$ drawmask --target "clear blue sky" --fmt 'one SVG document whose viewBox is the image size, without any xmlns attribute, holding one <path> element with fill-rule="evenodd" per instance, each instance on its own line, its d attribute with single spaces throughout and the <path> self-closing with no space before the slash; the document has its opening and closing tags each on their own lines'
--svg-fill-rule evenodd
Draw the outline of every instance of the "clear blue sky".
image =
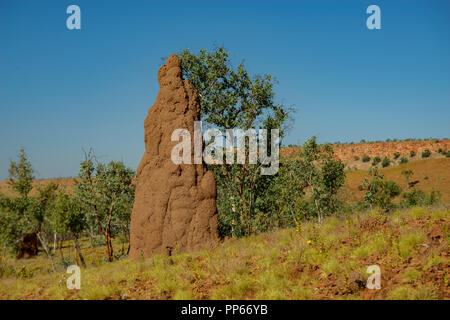
<svg viewBox="0 0 450 320">
<path fill-rule="evenodd" d="M 162 58 L 187 47 L 193 50 L 223 45 L 229 49 L 236 64 L 243 60 L 252 73 L 270 73 L 280 82 L 276 89 L 277 100 L 296 107 L 295 124 L 284 143 L 300 143 L 315 134 L 321 142 L 372 140 L 391 138 L 450 137 L 450 1 L 374 1 L 353 0 L 329 1 L 138 1 L 62 0 L 46 1 L 0 0 L 0 179 L 6 179 L 9 160 L 15 158 L 20 146 L 25 147 L 39 178 L 77 175 L 83 148 L 93 147 L 102 160 L 122 160 L 135 170 L 144 150 L 143 122 L 149 108 L 154 102 L 158 89 L 156 74 Z M 367 30 L 365 10 L 372 3 L 381 7 L 382 30 Z M 72 3 L 81 7 L 82 29 L 70 31 L 66 27 L 66 9 Z"/>
</svg>

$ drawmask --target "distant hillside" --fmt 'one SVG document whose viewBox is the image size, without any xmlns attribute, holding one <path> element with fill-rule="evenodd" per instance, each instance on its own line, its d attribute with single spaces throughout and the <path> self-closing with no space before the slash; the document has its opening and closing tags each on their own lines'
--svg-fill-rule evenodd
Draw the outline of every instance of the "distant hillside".
<svg viewBox="0 0 450 320">
<path fill-rule="evenodd" d="M 361 159 L 365 154 L 372 158 L 376 156 L 382 158 L 386 156 L 390 158 L 392 163 L 389 167 L 382 170 L 387 179 L 395 181 L 405 188 L 405 181 L 400 172 L 404 169 L 411 169 L 415 172 L 411 180 L 420 180 L 416 187 L 429 193 L 433 188 L 442 192 L 442 200 L 446 203 L 450 203 L 450 159 L 437 152 L 439 149 L 446 150 L 450 150 L 450 140 L 432 140 L 428 141 L 411 141 L 372 143 L 350 144 L 344 144 L 334 145 L 335 155 L 344 162 L 350 171 L 347 175 L 346 183 L 341 193 L 342 197 L 350 202 L 361 200 L 364 193 L 357 188 L 362 182 L 367 173 L 367 169 L 372 166 L 372 161 L 363 163 Z M 70 191 L 74 182 L 74 178 L 60 178 L 58 179 L 52 179 L 36 180 L 33 184 L 36 186 L 44 185 L 50 182 L 56 183 Z M 6 180 L 0 183 L 0 193 L 12 196 L 12 192 Z M 285 155 L 291 154 L 294 155 L 298 148 L 282 148 L 281 152 Z M 425 149 L 429 149 L 432 152 L 429 158 L 424 159 L 420 156 Z M 403 156 L 408 159 L 408 163 L 399 165 L 400 160 Z M 393 159 L 396 152 L 402 155 L 395 160 Z M 416 153 L 416 157 L 410 157 L 410 150 Z M 359 157 L 359 161 L 354 159 L 355 156 Z M 381 167 L 381 163 L 376 166 Z M 35 194 L 35 189 L 31 194 Z"/>
<path fill-rule="evenodd" d="M 408 161 L 413 161 L 422 160 L 422 152 L 428 149 L 431 153 L 430 158 L 445 158 L 443 154 L 438 153 L 439 149 L 446 151 L 450 150 L 450 140 L 444 140 L 411 141 L 389 142 L 360 143 L 356 144 L 337 144 L 333 145 L 336 157 L 345 163 L 348 168 L 357 169 L 363 169 L 367 170 L 371 165 L 372 159 L 378 155 L 380 158 L 389 157 L 393 165 L 399 164 L 402 157 L 406 157 Z M 283 155 L 294 154 L 298 148 L 292 147 L 288 147 L 282 149 L 281 151 Z M 371 159 L 369 162 L 363 162 L 362 159 L 364 155 L 368 155 Z M 411 151 L 414 151 L 416 155 L 413 157 L 409 156 Z M 396 153 L 400 154 L 399 158 L 393 159 Z M 360 158 L 355 161 L 355 157 Z"/>
</svg>

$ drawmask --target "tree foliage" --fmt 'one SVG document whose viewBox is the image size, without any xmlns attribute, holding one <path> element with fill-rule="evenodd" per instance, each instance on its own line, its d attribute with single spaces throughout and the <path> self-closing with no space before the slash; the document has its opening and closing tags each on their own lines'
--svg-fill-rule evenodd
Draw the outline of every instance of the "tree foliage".
<svg viewBox="0 0 450 320">
<path fill-rule="evenodd" d="M 334 213 L 338 210 L 340 203 L 337 197 L 337 193 L 344 183 L 345 179 L 344 165 L 340 160 L 336 160 L 333 156 L 334 152 L 331 144 L 321 145 L 317 144 L 316 137 L 313 137 L 305 142 L 299 153 L 299 157 L 297 162 L 300 185 L 298 187 L 305 192 L 310 194 L 309 198 L 301 203 L 299 208 L 303 215 L 311 215 L 312 212 L 318 218 L 319 223 L 323 217 Z"/>
<path fill-rule="evenodd" d="M 388 181 L 384 180 L 384 175 L 380 174 L 377 168 L 371 168 L 368 172 L 369 177 L 364 179 L 361 189 L 366 191 L 364 196 L 364 200 L 371 208 L 375 205 L 380 212 L 380 210 L 389 211 L 393 205 L 391 201 L 394 197 L 398 196 L 401 192 L 401 189 L 399 185 L 392 181 Z"/>
<path fill-rule="evenodd" d="M 78 241 L 86 227 L 87 223 L 86 219 L 86 215 L 79 201 L 72 195 L 62 190 L 60 190 L 57 195 L 55 202 L 54 217 L 55 226 L 58 231 L 62 233 L 69 233 L 73 236 L 75 245 L 76 254 L 78 255 L 81 265 L 86 266 L 83 255 L 82 255 L 80 246 Z"/>
<path fill-rule="evenodd" d="M 199 95 L 201 119 L 205 125 L 220 129 L 269 129 L 278 129 L 281 140 L 287 127 L 289 108 L 281 104 L 275 102 L 273 89 L 275 82 L 271 75 L 257 75 L 252 78 L 242 62 L 234 69 L 229 58 L 229 52 L 222 47 L 209 52 L 203 49 L 197 54 L 191 53 L 187 48 L 178 54 L 182 61 L 183 77 L 191 82 Z M 261 162 L 255 164 L 224 164 L 208 166 L 214 173 L 216 179 L 218 192 L 217 205 L 219 213 L 219 231 L 222 236 L 241 236 L 264 230 L 264 214 L 267 214 L 268 202 L 266 191 L 274 180 L 274 176 L 265 176 L 260 174 Z M 248 157 L 248 148 L 246 148 L 246 157 Z M 248 147 L 247 140 L 244 147 Z"/>
<path fill-rule="evenodd" d="M 91 151 L 85 155 L 85 160 L 81 162 L 79 175 L 77 180 L 75 180 L 75 192 L 77 199 L 87 216 L 88 223 L 95 224 L 98 230 L 104 237 L 108 261 L 113 261 L 114 257 L 114 252 L 112 244 L 112 237 L 121 231 L 129 239 L 129 224 L 135 190 L 135 185 L 134 180 L 135 172 L 127 167 L 121 162 L 112 161 L 107 164 L 98 162 L 93 152 Z"/>
</svg>

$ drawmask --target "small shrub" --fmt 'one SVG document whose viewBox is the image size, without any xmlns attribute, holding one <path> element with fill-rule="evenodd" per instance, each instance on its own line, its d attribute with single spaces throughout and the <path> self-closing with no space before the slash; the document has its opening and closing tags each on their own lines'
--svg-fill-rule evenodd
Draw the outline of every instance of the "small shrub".
<svg viewBox="0 0 450 320">
<path fill-rule="evenodd" d="M 378 156 L 377 156 L 373 159 L 372 166 L 376 166 L 377 164 L 381 162 L 381 158 Z"/>
<path fill-rule="evenodd" d="M 428 158 L 431 154 L 430 150 L 429 149 L 425 149 L 422 153 L 422 158 Z"/>
<path fill-rule="evenodd" d="M 425 201 L 426 196 L 424 192 L 421 190 L 413 190 L 410 192 L 404 192 L 402 195 L 405 200 L 401 202 L 402 207 L 416 206 L 419 205 L 423 204 Z"/>
<path fill-rule="evenodd" d="M 359 259 L 364 259 L 370 256 L 370 251 L 369 247 L 362 245 L 361 244 L 354 252 L 354 256 Z"/>
<path fill-rule="evenodd" d="M 94 247 L 105 246 L 105 242 L 106 243 L 104 238 L 100 237 L 95 237 L 92 241 L 92 247 Z"/>
<path fill-rule="evenodd" d="M 429 285 L 423 285 L 416 288 L 404 287 L 398 287 L 389 292 L 387 296 L 388 299 L 397 300 L 430 300 L 438 298 L 438 295 L 435 288 Z"/>
<path fill-rule="evenodd" d="M 357 161 L 360 159 L 359 156 L 354 156 L 354 160 Z"/>
<path fill-rule="evenodd" d="M 365 190 L 367 191 L 364 196 L 364 201 L 372 208 L 374 205 L 378 207 L 379 211 L 382 209 L 387 213 L 393 206 L 391 200 L 400 194 L 401 190 L 400 186 L 393 181 L 388 181 L 384 180 L 384 175 L 380 174 L 377 168 L 371 168 L 368 172 L 368 177 L 362 182 L 361 190 Z"/>
<path fill-rule="evenodd" d="M 402 258 L 406 259 L 410 257 L 417 248 L 419 244 L 423 243 L 424 242 L 426 238 L 423 232 L 421 230 L 419 231 L 413 232 L 403 235 L 399 238 L 398 247 L 399 253 Z"/>
<path fill-rule="evenodd" d="M 389 158 L 385 157 L 384 156 L 382 163 L 382 167 L 384 168 L 389 166 L 391 162 L 391 160 Z"/>
<path fill-rule="evenodd" d="M 416 156 L 416 152 L 413 150 L 411 150 L 410 153 L 410 157 L 412 158 Z"/>
<path fill-rule="evenodd" d="M 398 159 L 399 158 L 401 154 L 399 152 L 395 152 L 394 155 L 394 159 Z"/>
<path fill-rule="evenodd" d="M 440 202 L 442 197 L 441 191 L 432 189 L 432 191 L 427 195 L 426 195 L 424 204 L 429 206 Z"/>
<path fill-rule="evenodd" d="M 424 285 L 417 287 L 416 290 L 415 289 L 412 299 L 417 300 L 432 300 L 438 298 L 438 294 L 436 290 L 433 286 L 429 285 Z"/>
<path fill-rule="evenodd" d="M 412 297 L 411 289 L 406 287 L 397 287 L 389 292 L 387 296 L 387 299 L 392 300 L 407 300 L 411 295 Z"/>
<path fill-rule="evenodd" d="M 400 164 L 404 164 L 408 162 L 408 159 L 406 157 L 402 157 L 400 160 Z"/>
<path fill-rule="evenodd" d="M 64 257 L 59 260 L 59 264 L 62 268 L 67 269 L 68 266 L 69 268 L 69 266 L 74 264 L 76 262 L 72 261 L 69 257 Z"/>
<path fill-rule="evenodd" d="M 421 273 L 417 270 L 413 268 L 408 268 L 404 273 L 402 277 L 402 282 L 405 283 L 414 283 L 421 279 Z"/>
<path fill-rule="evenodd" d="M 442 196 L 440 192 L 433 189 L 430 193 L 426 193 L 421 190 L 414 190 L 402 193 L 403 200 L 400 201 L 400 206 L 404 208 L 414 206 L 430 206 L 436 204 L 440 202 Z"/>
<path fill-rule="evenodd" d="M 362 162 L 369 162 L 371 160 L 370 156 L 366 155 L 363 155 L 362 160 Z"/>
</svg>

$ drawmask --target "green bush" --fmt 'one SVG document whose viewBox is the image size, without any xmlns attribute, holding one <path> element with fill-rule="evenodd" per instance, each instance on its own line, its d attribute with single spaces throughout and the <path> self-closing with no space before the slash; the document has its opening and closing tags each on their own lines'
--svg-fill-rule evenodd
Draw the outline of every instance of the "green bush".
<svg viewBox="0 0 450 320">
<path fill-rule="evenodd" d="M 392 199 L 400 194 L 401 190 L 400 186 L 393 181 L 384 181 L 384 175 L 380 174 L 377 168 L 371 168 L 368 172 L 369 177 L 364 180 L 361 189 L 367 191 L 364 196 L 364 200 L 372 209 L 374 205 L 380 210 L 389 211 L 393 206 Z"/>
<path fill-rule="evenodd" d="M 370 156 L 366 155 L 363 155 L 362 160 L 362 162 L 369 162 L 371 160 Z"/>
<path fill-rule="evenodd" d="M 357 161 L 360 159 L 359 156 L 354 156 L 354 160 Z"/>
<path fill-rule="evenodd" d="M 382 167 L 384 168 L 389 166 L 391 162 L 391 160 L 389 159 L 390 158 L 384 157 L 382 161 Z"/>
<path fill-rule="evenodd" d="M 422 158 L 428 158 L 431 154 L 430 150 L 429 149 L 425 149 L 422 153 Z"/>
<path fill-rule="evenodd" d="M 403 192 L 402 195 L 403 200 L 400 201 L 400 207 L 423 206 L 430 206 L 439 203 L 441 200 L 441 193 L 433 189 L 430 193 L 425 193 L 424 191 L 415 189 L 408 192 Z"/>
<path fill-rule="evenodd" d="M 410 156 L 411 158 L 416 156 L 416 152 L 413 150 L 410 151 Z"/>
<path fill-rule="evenodd" d="M 394 157 L 394 159 L 398 159 L 399 158 L 401 154 L 399 152 L 395 152 Z"/>
<path fill-rule="evenodd" d="M 406 157 L 402 157 L 400 160 L 400 164 L 404 164 L 408 162 L 408 159 Z"/>
<path fill-rule="evenodd" d="M 377 156 L 373 159 L 372 164 L 372 166 L 376 166 L 377 164 L 381 162 L 381 158 L 378 156 Z"/>
<path fill-rule="evenodd" d="M 421 190 L 413 190 L 409 192 L 403 192 L 402 197 L 405 199 L 401 201 L 401 206 L 404 207 L 417 206 L 423 204 L 424 200 L 426 196 L 424 192 Z"/>
</svg>

